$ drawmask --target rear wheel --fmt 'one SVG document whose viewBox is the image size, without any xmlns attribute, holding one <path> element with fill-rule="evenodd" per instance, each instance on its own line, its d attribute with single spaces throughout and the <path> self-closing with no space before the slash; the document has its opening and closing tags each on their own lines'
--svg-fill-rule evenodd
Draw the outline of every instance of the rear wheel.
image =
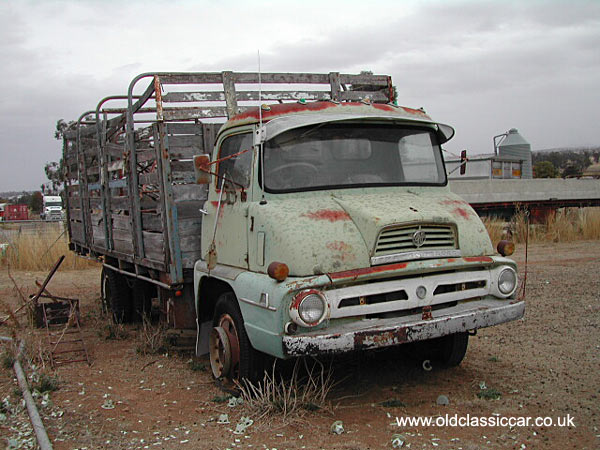
<svg viewBox="0 0 600 450">
<path fill-rule="evenodd" d="M 263 374 L 264 368 L 264 355 L 252 347 L 243 324 L 243 319 L 235 295 L 230 292 L 221 294 L 216 304 L 213 319 L 213 328 L 210 335 L 209 345 L 211 369 L 215 378 L 219 379 L 223 378 L 240 381 L 246 379 L 252 382 L 258 381 Z"/>
<path fill-rule="evenodd" d="M 132 313 L 132 307 L 131 290 L 128 285 L 124 275 L 109 269 L 103 269 L 102 273 L 101 288 L 103 302 L 111 314 L 112 318 L 115 323 L 127 323 L 131 321 Z"/>
<path fill-rule="evenodd" d="M 143 320 L 143 317 L 150 318 L 152 298 L 156 296 L 156 287 L 151 283 L 141 280 L 135 280 L 132 290 L 132 320 L 135 322 L 139 322 Z"/>
</svg>

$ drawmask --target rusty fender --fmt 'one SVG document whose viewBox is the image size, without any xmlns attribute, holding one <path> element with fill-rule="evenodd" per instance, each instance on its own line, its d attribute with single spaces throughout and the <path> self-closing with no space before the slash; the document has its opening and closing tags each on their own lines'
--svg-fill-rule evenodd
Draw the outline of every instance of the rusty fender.
<svg viewBox="0 0 600 450">
<path fill-rule="evenodd" d="M 524 301 L 510 303 L 505 300 L 480 300 L 449 308 L 440 316 L 434 315 L 432 319 L 425 320 L 419 315 L 388 319 L 367 319 L 302 334 L 283 337 L 283 351 L 286 356 L 317 355 L 378 348 L 425 340 L 447 335 L 505 323 L 523 317 L 525 306 Z"/>
</svg>

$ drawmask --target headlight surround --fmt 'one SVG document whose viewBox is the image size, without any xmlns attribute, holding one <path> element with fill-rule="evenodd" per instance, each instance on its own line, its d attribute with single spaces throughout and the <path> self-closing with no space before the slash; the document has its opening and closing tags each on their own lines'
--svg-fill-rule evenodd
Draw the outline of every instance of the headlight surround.
<svg viewBox="0 0 600 450">
<path fill-rule="evenodd" d="M 303 327 L 313 327 L 318 325 L 324 320 L 327 315 L 328 309 L 328 305 L 323 295 L 320 291 L 313 289 L 301 291 L 301 292 L 295 295 L 290 307 L 290 317 L 294 322 Z"/>
<path fill-rule="evenodd" d="M 511 268 L 507 267 L 500 272 L 498 276 L 498 290 L 504 295 L 508 296 L 512 294 L 516 290 L 517 284 L 517 275 L 515 271 Z"/>
</svg>

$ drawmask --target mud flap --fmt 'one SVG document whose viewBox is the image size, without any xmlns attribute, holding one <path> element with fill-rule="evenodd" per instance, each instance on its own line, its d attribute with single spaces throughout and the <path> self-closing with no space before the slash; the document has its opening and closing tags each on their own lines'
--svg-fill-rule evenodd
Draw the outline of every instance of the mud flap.
<svg viewBox="0 0 600 450">
<path fill-rule="evenodd" d="M 200 325 L 196 319 L 197 327 L 196 353 L 196 356 L 200 356 L 205 355 L 209 353 L 209 340 L 210 334 L 212 327 L 212 322 L 210 321 L 202 322 Z"/>
</svg>

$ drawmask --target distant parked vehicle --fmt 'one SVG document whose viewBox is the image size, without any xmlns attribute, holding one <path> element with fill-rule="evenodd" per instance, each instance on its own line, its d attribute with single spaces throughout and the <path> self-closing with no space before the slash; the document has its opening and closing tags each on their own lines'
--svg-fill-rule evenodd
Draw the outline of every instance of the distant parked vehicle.
<svg viewBox="0 0 600 450">
<path fill-rule="evenodd" d="M 63 211 L 62 200 L 60 196 L 43 196 L 43 209 L 40 218 L 47 221 L 57 220 L 61 220 L 63 217 Z"/>
<path fill-rule="evenodd" d="M 15 205 L 6 205 L 4 208 L 4 221 L 29 220 L 29 212 L 27 204 L 17 204 Z"/>
</svg>

